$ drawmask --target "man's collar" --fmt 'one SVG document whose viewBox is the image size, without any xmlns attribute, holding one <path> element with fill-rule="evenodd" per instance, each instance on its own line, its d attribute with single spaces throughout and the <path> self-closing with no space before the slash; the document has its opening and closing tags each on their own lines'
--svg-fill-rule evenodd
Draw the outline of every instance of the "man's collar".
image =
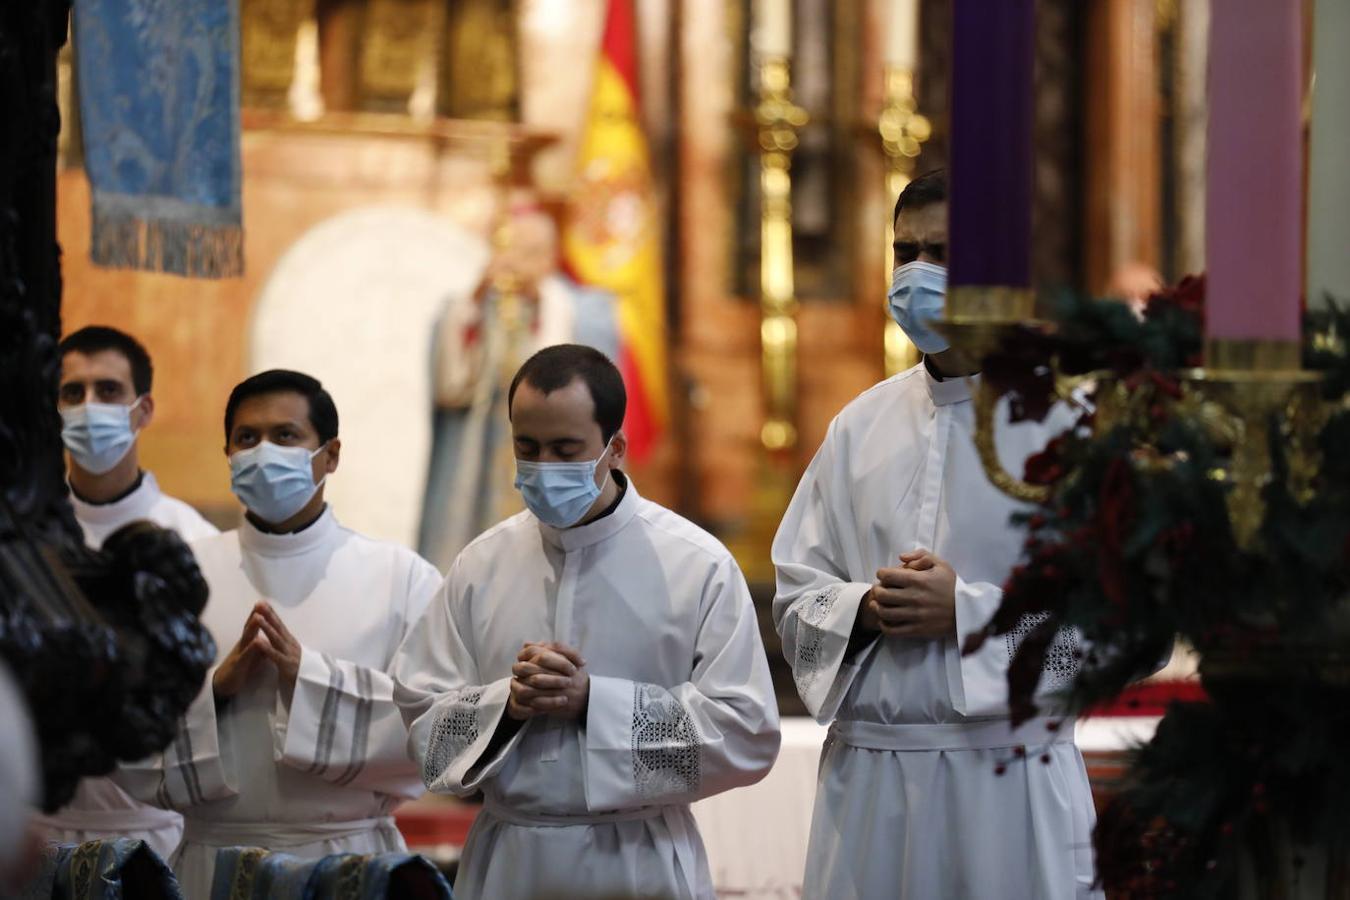
<svg viewBox="0 0 1350 900">
<path fill-rule="evenodd" d="M 325 504 L 323 510 L 317 518 L 299 530 L 283 534 L 277 534 L 261 530 L 247 514 L 239 529 L 239 539 L 242 547 L 259 555 L 274 557 L 298 555 L 321 545 L 340 529 L 329 505 Z"/>
<path fill-rule="evenodd" d="M 925 355 L 924 359 L 925 373 L 924 381 L 934 406 L 945 406 L 970 400 L 972 391 L 978 384 L 981 376 L 977 374 L 964 377 L 943 377 Z"/>
<path fill-rule="evenodd" d="M 628 480 L 621 470 L 616 469 L 611 471 L 611 475 L 619 489 L 614 499 L 608 507 L 587 524 L 593 524 L 613 514 L 619 507 L 628 488 Z"/>
<path fill-rule="evenodd" d="M 68 481 L 71 494 L 82 503 L 90 507 L 108 506 L 119 503 L 137 492 L 142 486 L 145 480 L 146 474 L 144 470 L 138 470 L 137 476 L 130 486 L 118 495 L 107 500 L 99 501 L 92 500 L 81 495 L 72 482 Z"/>
<path fill-rule="evenodd" d="M 560 530 L 538 521 L 541 533 L 547 542 L 567 552 L 596 544 L 618 533 L 635 517 L 641 499 L 635 486 L 630 478 L 625 478 L 626 485 L 616 503 L 601 516 L 584 525 Z"/>
</svg>

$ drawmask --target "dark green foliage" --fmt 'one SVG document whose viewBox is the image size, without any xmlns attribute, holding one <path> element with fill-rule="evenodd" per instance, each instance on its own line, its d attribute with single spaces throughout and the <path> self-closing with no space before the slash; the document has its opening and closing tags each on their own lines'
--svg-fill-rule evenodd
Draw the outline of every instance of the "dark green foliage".
<svg viewBox="0 0 1350 900">
<path fill-rule="evenodd" d="M 1005 586 L 1001 608 L 966 650 L 1014 628 L 1027 614 L 1049 614 L 1020 645 L 1009 671 L 1010 704 L 1016 720 L 1036 714 L 1034 693 L 1052 638 L 1061 626 L 1078 627 L 1089 646 L 1079 675 L 1063 700 L 1077 712 L 1117 697 L 1132 681 L 1155 668 L 1178 637 L 1199 650 L 1208 702 L 1173 704 L 1152 742 L 1135 753 L 1125 786 L 1102 814 L 1096 834 L 1100 879 L 1125 896 L 1206 898 L 1227 895 L 1242 851 L 1269 839 L 1277 822 L 1305 841 L 1350 840 L 1350 664 L 1337 663 L 1350 633 L 1350 411 L 1342 401 L 1350 387 L 1350 316 L 1335 307 L 1309 320 L 1305 367 L 1322 372 L 1321 395 L 1330 412 L 1319 434 L 1320 467 L 1310 495 L 1290 492 L 1286 446 L 1277 427 L 1271 430 L 1272 477 L 1263 494 L 1265 513 L 1255 540 L 1240 546 L 1229 523 L 1226 485 L 1212 474 L 1227 465 L 1229 448 L 1216 446 L 1196 420 L 1182 386 L 1185 367 L 1198 365 L 1203 333 L 1203 281 L 1192 279 L 1152 299 L 1142 320 L 1121 304 L 1066 297 L 1057 303 L 1055 329 L 1024 329 L 986 360 L 986 379 L 1013 399 L 1014 416 L 1041 420 L 1057 400 L 1055 374 L 1099 374 L 1097 389 L 1125 387 L 1108 430 L 1090 414 L 1027 462 L 1026 480 L 1052 487 L 1051 498 L 1040 509 L 1017 519 L 1027 530 L 1024 558 Z"/>
</svg>

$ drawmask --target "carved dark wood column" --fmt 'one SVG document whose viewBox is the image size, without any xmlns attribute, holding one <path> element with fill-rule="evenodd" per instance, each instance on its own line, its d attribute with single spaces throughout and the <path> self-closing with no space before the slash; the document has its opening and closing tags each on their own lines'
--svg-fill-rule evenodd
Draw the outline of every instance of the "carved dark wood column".
<svg viewBox="0 0 1350 900">
<path fill-rule="evenodd" d="M 87 549 L 66 496 L 57 398 L 61 281 L 55 223 L 58 111 L 55 55 L 66 39 L 69 0 L 34 0 L 0 4 L 0 288 L 0 568 L 0 658 L 10 666 L 26 697 L 38 732 L 44 773 L 44 808 L 55 809 L 67 802 L 81 776 L 108 773 L 117 761 L 142 758 L 168 744 L 181 713 L 198 693 L 215 647 L 197 618 L 208 592 L 189 550 L 174 533 L 136 522 L 112 535 L 101 553 Z"/>
</svg>

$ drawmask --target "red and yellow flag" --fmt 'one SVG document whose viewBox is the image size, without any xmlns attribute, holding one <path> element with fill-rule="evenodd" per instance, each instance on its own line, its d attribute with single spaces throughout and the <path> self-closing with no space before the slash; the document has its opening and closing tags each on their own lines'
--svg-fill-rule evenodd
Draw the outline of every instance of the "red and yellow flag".
<svg viewBox="0 0 1350 900">
<path fill-rule="evenodd" d="M 629 396 L 625 427 L 634 459 L 642 459 L 665 428 L 668 411 L 665 314 L 660 222 L 647 142 L 641 124 L 637 74 L 637 40 L 632 0 L 609 0 L 603 37 L 596 66 L 588 117 L 578 150 L 576 175 L 562 241 L 565 266 L 581 282 L 609 290 L 617 297 L 620 338 L 620 366 Z"/>
</svg>

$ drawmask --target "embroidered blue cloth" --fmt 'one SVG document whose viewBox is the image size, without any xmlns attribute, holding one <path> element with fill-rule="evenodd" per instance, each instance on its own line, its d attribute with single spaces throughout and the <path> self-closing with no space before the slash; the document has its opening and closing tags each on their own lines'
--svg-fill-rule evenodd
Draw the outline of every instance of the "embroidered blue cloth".
<svg viewBox="0 0 1350 900">
<path fill-rule="evenodd" d="M 387 900 L 453 900 L 449 883 L 428 859 L 419 855 L 406 853 L 360 854 L 333 854 L 318 859 L 297 857 L 283 852 L 272 852 L 259 848 L 234 847 L 218 850 L 211 894 L 212 900 Z"/>
<path fill-rule="evenodd" d="M 54 897 L 75 900 L 184 900 L 176 878 L 165 862 L 141 840 L 118 838 L 92 841 L 81 844 L 52 845 L 45 852 L 43 869 L 37 878 L 19 893 L 21 900 L 47 900 Z"/>
<path fill-rule="evenodd" d="M 85 164 L 92 190 L 92 259 L 99 265 L 160 271 L 196 277 L 224 277 L 243 273 L 239 97 L 239 0 L 75 0 L 74 37 Z"/>
</svg>

